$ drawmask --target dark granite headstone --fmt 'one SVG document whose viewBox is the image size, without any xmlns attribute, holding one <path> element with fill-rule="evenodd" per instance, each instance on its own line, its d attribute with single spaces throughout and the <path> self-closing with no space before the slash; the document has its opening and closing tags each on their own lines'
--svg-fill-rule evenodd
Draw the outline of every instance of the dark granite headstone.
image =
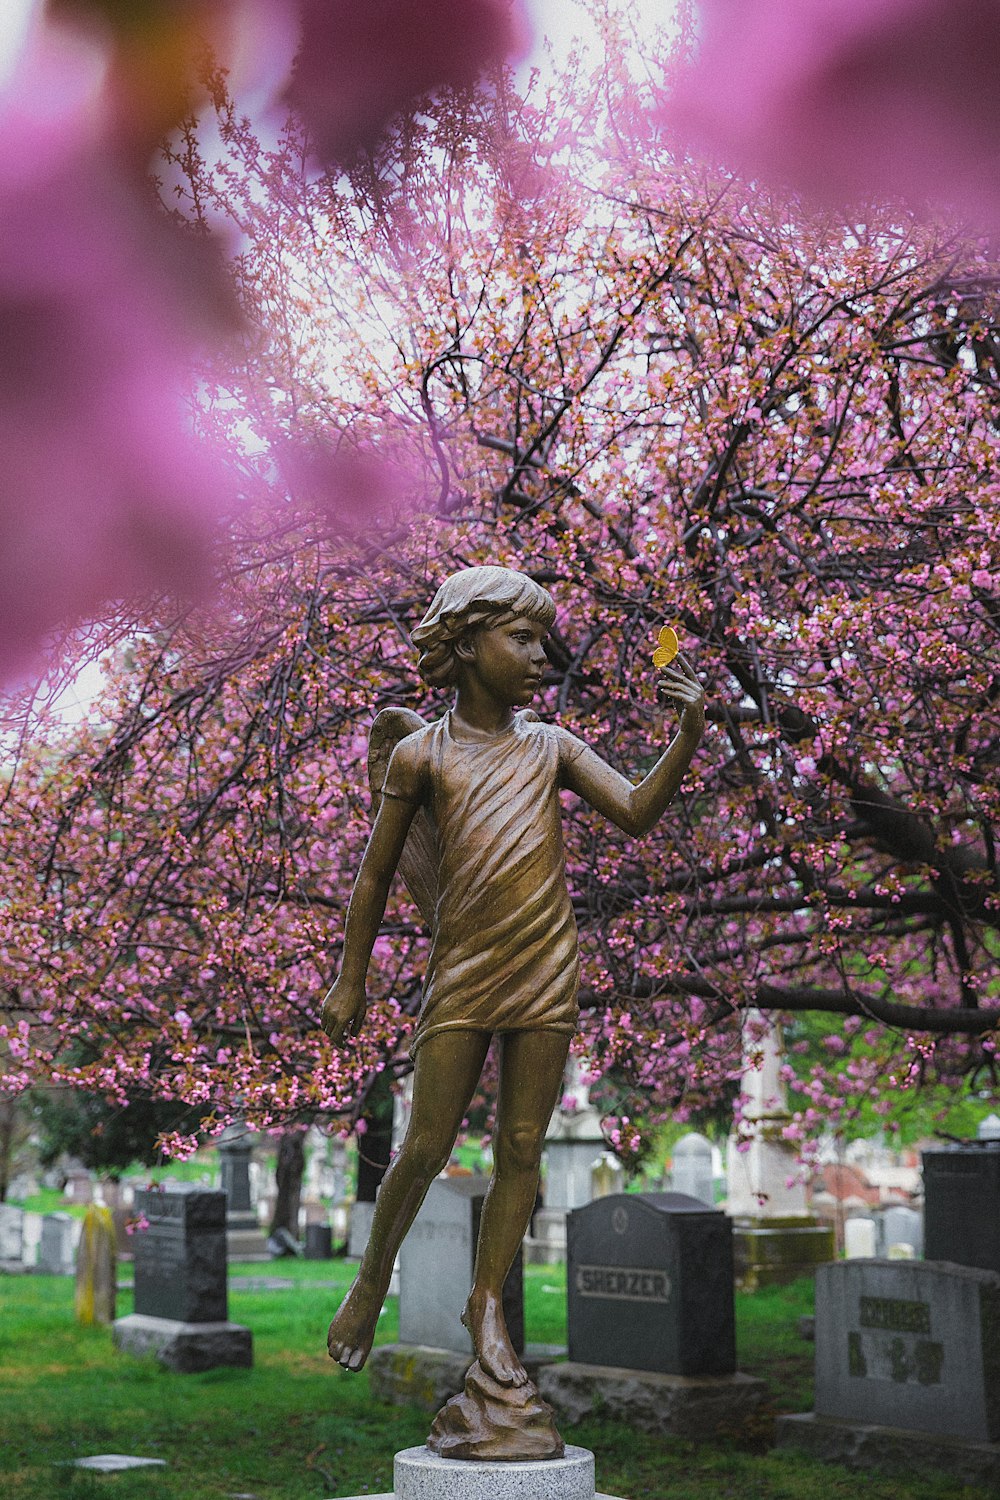
<svg viewBox="0 0 1000 1500">
<path fill-rule="evenodd" d="M 134 1236 L 135 1313 L 190 1323 L 227 1322 L 226 1196 L 224 1192 L 200 1190 L 163 1192 L 143 1189 L 135 1194 L 135 1212 L 145 1217 L 149 1225 Z"/>
<path fill-rule="evenodd" d="M 249 1168 L 253 1146 L 253 1138 L 245 1126 L 239 1124 L 229 1126 L 218 1139 L 217 1144 L 220 1165 L 221 1187 L 227 1198 L 227 1211 L 229 1216 L 248 1216 L 255 1228 Z"/>
<path fill-rule="evenodd" d="M 924 1256 L 929 1261 L 943 1261 L 1000 1273 L 1000 1140 L 985 1140 L 922 1152 L 925 1200 L 924 1215 Z"/>
<path fill-rule="evenodd" d="M 332 1258 L 333 1252 L 331 1227 L 324 1223 L 311 1223 L 306 1225 L 304 1255 L 306 1259 L 315 1260 L 327 1260 Z"/>
<path fill-rule="evenodd" d="M 732 1224 L 722 1212 L 684 1194 L 614 1194 L 572 1212 L 568 1218 L 568 1341 L 570 1361 L 677 1375 L 726 1375 L 736 1371 Z"/>
</svg>

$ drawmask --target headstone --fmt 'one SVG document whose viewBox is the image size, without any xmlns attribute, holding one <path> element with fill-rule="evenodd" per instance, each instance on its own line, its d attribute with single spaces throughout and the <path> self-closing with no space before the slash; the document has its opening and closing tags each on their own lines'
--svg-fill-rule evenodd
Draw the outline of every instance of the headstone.
<svg viewBox="0 0 1000 1500">
<path fill-rule="evenodd" d="M 858 1260 L 821 1267 L 816 1277 L 816 1415 L 987 1442 L 1000 1440 L 1000 1277 L 994 1273 L 928 1262 Z"/>
<path fill-rule="evenodd" d="M 891 1204 L 878 1211 L 876 1219 L 877 1242 L 876 1255 L 887 1258 L 921 1258 L 923 1251 L 923 1216 L 920 1210 L 903 1204 Z M 908 1256 L 898 1254 L 904 1246 Z"/>
<path fill-rule="evenodd" d="M 251 1188 L 250 1163 L 254 1138 L 244 1123 L 236 1122 L 227 1127 L 217 1141 L 220 1165 L 221 1187 L 226 1196 L 227 1253 L 231 1259 L 257 1260 L 270 1258 L 265 1237 L 262 1233 L 254 1207 Z"/>
<path fill-rule="evenodd" d="M 194 1190 L 188 1191 L 140 1191 L 135 1196 L 135 1211 L 149 1224 L 134 1235 L 135 1313 L 187 1322 L 226 1321 L 227 1315 L 226 1198 L 222 1192 Z"/>
<path fill-rule="evenodd" d="M 977 1139 L 982 1140 L 1000 1140 L 1000 1118 L 995 1113 L 991 1113 L 980 1122 L 977 1128 Z"/>
<path fill-rule="evenodd" d="M 440 1177 L 433 1182 L 400 1250 L 399 1341 L 404 1344 L 420 1345 L 472 1354 L 472 1340 L 460 1320 L 471 1285 L 482 1206 L 488 1185 L 486 1177 Z M 504 1286 L 503 1305 L 509 1334 L 518 1353 L 524 1351 L 522 1263 L 520 1250 Z"/>
<path fill-rule="evenodd" d="M 532 1216 L 531 1236 L 525 1241 L 525 1255 L 530 1261 L 546 1263 L 563 1262 L 566 1254 L 566 1220 L 569 1212 L 590 1202 L 594 1195 L 594 1164 L 606 1154 L 606 1143 L 599 1113 L 590 1102 L 586 1068 L 579 1058 L 572 1056 L 568 1063 L 562 1098 L 551 1118 L 545 1138 L 543 1203 Z"/>
<path fill-rule="evenodd" d="M 570 1362 L 682 1375 L 723 1375 L 735 1372 L 735 1336 L 732 1229 L 726 1215 L 682 1194 L 612 1195 L 573 1212 L 568 1219 L 568 1338 Z"/>
<path fill-rule="evenodd" d="M 332 1244 L 332 1231 L 330 1225 L 323 1223 L 311 1223 L 306 1226 L 304 1257 L 310 1260 L 328 1260 L 332 1258 L 333 1251 Z"/>
<path fill-rule="evenodd" d="M 741 1081 L 742 1125 L 731 1130 L 727 1152 L 727 1211 L 734 1222 L 734 1253 L 737 1284 L 747 1291 L 764 1285 L 785 1283 L 815 1270 L 816 1265 L 834 1257 L 834 1231 L 809 1212 L 799 1164 L 783 1132 L 791 1119 L 782 1076 L 784 1049 L 780 1026 L 753 1009 L 745 1014 L 743 1029 L 744 1065 Z"/>
<path fill-rule="evenodd" d="M 604 1151 L 596 1158 L 591 1169 L 591 1200 L 607 1196 L 624 1191 L 625 1184 L 624 1171 L 620 1162 L 612 1153 Z"/>
<path fill-rule="evenodd" d="M 671 1183 L 672 1191 L 695 1198 L 710 1207 L 714 1207 L 714 1195 L 712 1161 L 712 1147 L 708 1139 L 696 1132 L 690 1132 L 678 1140 L 672 1154 Z"/>
<path fill-rule="evenodd" d="M 370 1235 L 375 1206 L 374 1202 L 357 1200 L 350 1206 L 347 1256 L 352 1259 L 360 1259 L 364 1252 Z"/>
<path fill-rule="evenodd" d="M 111 1210 L 103 1205 L 92 1204 L 88 1209 L 84 1221 L 77 1254 L 75 1305 L 76 1318 L 83 1326 L 112 1324 L 115 1316 L 116 1281 L 116 1254 L 115 1231 Z"/>
<path fill-rule="evenodd" d="M 19 1173 L 11 1180 L 8 1191 L 8 1203 L 18 1203 L 39 1193 L 40 1186 L 39 1179 L 31 1173 Z"/>
<path fill-rule="evenodd" d="M 945 1261 L 1000 1273 L 1000 1141 L 985 1140 L 922 1152 L 925 1197 L 924 1218 L 924 1253 L 927 1261 Z"/>
<path fill-rule="evenodd" d="M 22 1264 L 26 1267 L 37 1267 L 39 1259 L 43 1215 L 33 1211 L 25 1210 L 22 1222 Z"/>
<path fill-rule="evenodd" d="M 222 1365 L 251 1366 L 252 1344 L 250 1330 L 227 1320 L 226 1194 L 196 1188 L 185 1191 L 135 1193 L 135 1209 L 148 1225 L 134 1234 L 135 1313 L 114 1323 L 115 1346 L 138 1354 L 152 1353 L 169 1368 L 183 1372 L 200 1371 Z"/>
<path fill-rule="evenodd" d="M 84 1167 L 72 1169 L 67 1178 L 64 1189 L 65 1197 L 78 1204 L 88 1204 L 93 1201 L 94 1193 L 93 1181 L 90 1173 Z"/>
<path fill-rule="evenodd" d="M 5 1203 L 0 1203 L 0 1260 L 13 1261 L 21 1263 L 23 1254 L 24 1230 L 24 1212 L 21 1208 Z"/>
<path fill-rule="evenodd" d="M 38 1270 L 49 1274 L 72 1275 L 75 1269 L 75 1249 L 80 1225 L 68 1214 L 60 1212 L 43 1215 L 38 1257 Z"/>
<path fill-rule="evenodd" d="M 845 1244 L 845 1254 L 848 1259 L 863 1258 L 870 1259 L 876 1255 L 876 1226 L 873 1218 L 861 1215 L 847 1219 L 844 1226 Z"/>
</svg>

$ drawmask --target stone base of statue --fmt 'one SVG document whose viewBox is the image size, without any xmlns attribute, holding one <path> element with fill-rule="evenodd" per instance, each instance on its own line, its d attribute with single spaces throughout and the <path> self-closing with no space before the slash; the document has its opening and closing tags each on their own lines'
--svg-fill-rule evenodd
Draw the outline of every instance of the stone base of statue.
<svg viewBox="0 0 1000 1500">
<path fill-rule="evenodd" d="M 131 1314 L 116 1320 L 112 1330 L 114 1347 L 139 1356 L 153 1356 L 166 1368 L 179 1373 L 196 1373 L 227 1366 L 250 1368 L 253 1362 L 251 1329 L 229 1322 L 189 1322 L 140 1314 Z"/>
<path fill-rule="evenodd" d="M 416 1447 L 397 1453 L 394 1463 L 394 1492 L 365 1496 L 363 1500 L 617 1500 L 595 1491 L 594 1455 L 587 1449 L 570 1446 L 558 1459 L 516 1462 L 468 1462 L 436 1456 L 426 1447 Z"/>
<path fill-rule="evenodd" d="M 434 1419 L 427 1442 L 429 1453 L 441 1458 L 507 1463 L 556 1460 L 563 1457 L 565 1446 L 556 1429 L 553 1412 L 530 1381 L 520 1386 L 501 1385 L 486 1372 L 477 1360 L 467 1372 L 463 1391 L 447 1402 Z"/>
<path fill-rule="evenodd" d="M 561 1455 L 554 1459 L 460 1462 L 433 1452 L 429 1446 L 409 1449 L 397 1454 L 394 1463 L 394 1494 L 397 1500 L 535 1500 L 542 1494 L 546 1500 L 595 1500 L 594 1456 L 589 1450 L 578 1448 L 562 1449 Z"/>
</svg>

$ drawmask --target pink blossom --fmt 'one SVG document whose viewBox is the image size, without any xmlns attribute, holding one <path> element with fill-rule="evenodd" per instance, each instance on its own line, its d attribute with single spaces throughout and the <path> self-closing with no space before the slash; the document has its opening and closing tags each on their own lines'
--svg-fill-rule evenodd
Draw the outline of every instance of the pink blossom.
<svg viewBox="0 0 1000 1500">
<path fill-rule="evenodd" d="M 0 448 L 5 456 L 0 504 L 0 679 L 28 666 L 48 630 L 87 615 L 109 599 L 166 590 L 196 591 L 207 578 L 210 538 L 224 492 L 221 471 L 191 430 L 183 409 L 190 341 L 199 319 L 186 286 L 219 286 L 208 257 L 195 242 L 185 243 L 116 167 L 101 140 L 95 65 L 89 56 L 59 50 L 50 38 L 31 48 L 0 108 L 0 210 L 5 228 L 0 251 Z"/>
<path fill-rule="evenodd" d="M 359 148 L 373 146 L 390 120 L 415 100 L 442 87 L 472 85 L 485 70 L 522 51 L 527 30 L 518 6 L 505 0 L 376 0 L 360 5 L 351 0 L 302 0 L 302 43 L 285 97 L 308 125 L 321 158 L 335 164 L 349 160 Z"/>
<path fill-rule="evenodd" d="M 996 168 L 1000 143 L 1000 19 L 992 0 L 784 0 L 704 0 L 704 47 L 694 67 L 685 74 L 663 113 L 688 133 L 763 176 L 789 183 L 830 204 L 874 194 L 962 208 L 978 226 L 1000 228 L 1000 190 Z"/>
</svg>

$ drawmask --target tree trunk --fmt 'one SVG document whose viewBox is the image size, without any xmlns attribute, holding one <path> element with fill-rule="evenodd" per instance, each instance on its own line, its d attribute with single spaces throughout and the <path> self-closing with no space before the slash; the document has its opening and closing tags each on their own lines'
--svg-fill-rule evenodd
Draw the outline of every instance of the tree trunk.
<svg viewBox="0 0 1000 1500">
<path fill-rule="evenodd" d="M 284 1131 L 280 1138 L 276 1169 L 277 1196 L 269 1230 L 271 1236 L 284 1227 L 298 1241 L 299 1235 L 298 1224 L 305 1159 L 304 1146 L 305 1134 L 300 1128 Z"/>
<path fill-rule="evenodd" d="M 378 1188 L 390 1162 L 393 1115 L 393 1098 L 390 1073 L 383 1071 L 377 1075 L 369 1089 L 363 1116 L 367 1129 L 358 1139 L 357 1198 L 358 1202 L 374 1202 Z"/>
</svg>

